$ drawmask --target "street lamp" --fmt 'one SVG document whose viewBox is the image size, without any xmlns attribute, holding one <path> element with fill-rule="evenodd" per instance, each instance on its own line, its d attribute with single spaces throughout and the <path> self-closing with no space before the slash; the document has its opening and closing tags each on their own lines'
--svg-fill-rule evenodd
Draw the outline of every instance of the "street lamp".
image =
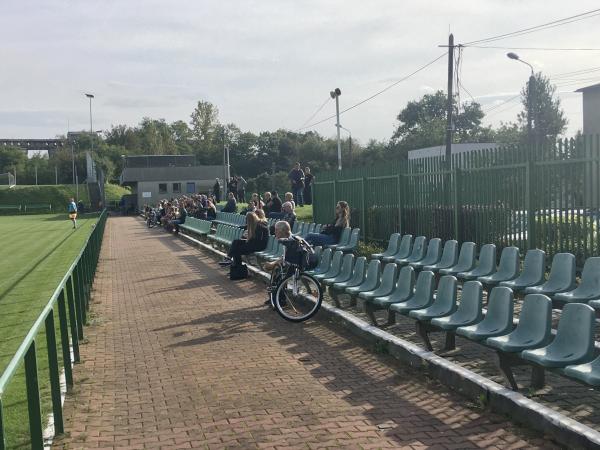
<svg viewBox="0 0 600 450">
<path fill-rule="evenodd" d="M 92 153 L 93 151 L 93 135 L 92 116 L 92 100 L 94 97 L 94 95 L 89 93 L 85 93 L 85 95 L 89 100 L 90 123 L 90 130 L 91 148 Z"/>
<path fill-rule="evenodd" d="M 330 94 L 331 98 L 336 100 L 336 108 L 337 126 L 336 124 L 337 130 L 337 137 L 338 159 L 338 170 L 342 171 L 341 154 L 340 129 L 339 110 L 339 96 L 341 95 L 341 91 L 339 88 L 335 88 Z"/>
<path fill-rule="evenodd" d="M 530 146 L 534 145 L 533 133 L 533 129 L 536 125 L 533 117 L 535 105 L 534 106 L 536 84 L 534 71 L 534 67 L 529 63 L 521 59 L 515 52 L 510 52 L 506 54 L 508 58 L 518 61 L 528 66 L 531 70 L 528 87 L 527 108 L 527 125 L 528 135 Z M 531 147 L 530 150 L 531 153 Z"/>
</svg>

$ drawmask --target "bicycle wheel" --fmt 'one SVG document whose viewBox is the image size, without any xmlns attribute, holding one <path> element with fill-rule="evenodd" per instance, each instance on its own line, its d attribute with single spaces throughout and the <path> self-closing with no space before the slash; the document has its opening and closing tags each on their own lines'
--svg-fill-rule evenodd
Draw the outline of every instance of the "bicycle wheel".
<svg viewBox="0 0 600 450">
<path fill-rule="evenodd" d="M 304 273 L 298 274 L 294 273 L 281 281 L 277 288 L 275 298 L 274 297 L 276 311 L 286 320 L 294 322 L 302 322 L 314 316 L 321 306 L 322 300 L 322 290 L 318 281 L 312 277 Z"/>
<path fill-rule="evenodd" d="M 278 285 L 282 278 L 282 270 L 280 266 L 276 266 L 271 273 L 270 281 L 268 287 L 269 298 L 271 302 L 272 309 L 275 309 L 275 297 Z"/>
</svg>

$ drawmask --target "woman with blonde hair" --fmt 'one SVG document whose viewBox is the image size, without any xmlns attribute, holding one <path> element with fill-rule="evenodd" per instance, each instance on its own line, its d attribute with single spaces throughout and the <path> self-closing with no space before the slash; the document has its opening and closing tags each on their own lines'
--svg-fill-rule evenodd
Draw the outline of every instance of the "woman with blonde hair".
<svg viewBox="0 0 600 450">
<path fill-rule="evenodd" d="M 228 253 L 228 257 L 218 264 L 225 266 L 231 265 L 236 266 L 242 266 L 242 261 L 241 256 L 264 250 L 268 244 L 269 233 L 266 221 L 262 221 L 254 212 L 248 212 L 246 216 L 247 227 L 246 231 L 247 239 L 237 239 L 233 241 Z"/>
<path fill-rule="evenodd" d="M 306 238 L 307 242 L 314 246 L 324 246 L 336 244 L 338 243 L 342 232 L 344 229 L 350 226 L 350 211 L 348 203 L 344 201 L 339 201 L 336 206 L 335 211 L 335 219 L 333 223 L 325 226 L 325 228 L 319 233 L 309 233 Z"/>
</svg>

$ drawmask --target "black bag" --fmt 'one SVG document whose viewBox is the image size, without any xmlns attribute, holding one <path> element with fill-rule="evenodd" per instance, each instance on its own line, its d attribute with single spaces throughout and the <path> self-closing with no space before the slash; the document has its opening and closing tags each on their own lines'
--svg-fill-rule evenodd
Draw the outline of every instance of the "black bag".
<svg viewBox="0 0 600 450">
<path fill-rule="evenodd" d="M 286 262 L 297 266 L 301 268 L 301 270 L 310 270 L 317 266 L 318 260 L 315 254 L 309 251 L 294 237 L 291 237 L 284 245 L 286 246 L 285 257 Z"/>
<path fill-rule="evenodd" d="M 248 270 L 247 265 L 243 264 L 239 265 L 231 265 L 230 268 L 230 272 L 229 276 L 231 281 L 246 279 L 248 276 Z"/>
</svg>

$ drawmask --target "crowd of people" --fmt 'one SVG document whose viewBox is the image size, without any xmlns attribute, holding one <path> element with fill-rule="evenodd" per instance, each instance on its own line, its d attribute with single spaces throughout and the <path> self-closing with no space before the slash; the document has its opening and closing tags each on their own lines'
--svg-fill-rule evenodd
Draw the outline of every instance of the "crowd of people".
<svg viewBox="0 0 600 450">
<path fill-rule="evenodd" d="M 213 195 L 195 194 L 180 196 L 179 198 L 163 199 L 153 208 L 149 205 L 144 205 L 144 212 L 146 219 L 150 218 L 151 214 L 154 213 L 154 220 L 162 226 L 168 231 L 179 232 L 179 225 L 184 224 L 187 216 L 205 220 L 215 220 L 217 211 L 216 204 L 216 200 Z"/>
</svg>

